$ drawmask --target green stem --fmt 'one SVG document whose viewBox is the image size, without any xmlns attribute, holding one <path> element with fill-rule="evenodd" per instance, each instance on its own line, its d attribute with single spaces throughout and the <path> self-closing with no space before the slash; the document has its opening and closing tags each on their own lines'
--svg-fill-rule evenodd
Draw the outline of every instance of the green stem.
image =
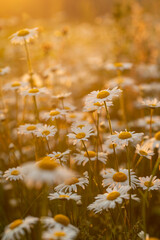
<svg viewBox="0 0 160 240">
<path fill-rule="evenodd" d="M 33 99 L 35 108 L 35 112 L 36 122 L 39 122 L 39 113 L 37 105 L 36 96 L 33 96 Z"/>
<path fill-rule="evenodd" d="M 108 110 L 106 102 L 104 100 L 104 103 L 106 111 L 108 121 L 109 125 L 109 127 L 111 135 L 113 135 L 113 131 L 111 121 L 110 115 Z M 113 150 L 115 158 L 115 168 L 118 172 L 119 170 L 118 159 L 116 153 L 115 146 L 113 143 Z"/>
</svg>

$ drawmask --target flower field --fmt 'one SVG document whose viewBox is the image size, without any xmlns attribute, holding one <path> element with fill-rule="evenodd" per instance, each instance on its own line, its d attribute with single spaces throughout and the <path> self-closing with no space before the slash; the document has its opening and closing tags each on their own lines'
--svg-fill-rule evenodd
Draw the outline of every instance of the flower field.
<svg viewBox="0 0 160 240">
<path fill-rule="evenodd" d="M 160 234 L 160 60 L 160 19 L 158 12 L 159 3 L 155 4 L 147 0 L 145 4 L 140 1 L 113 1 L 107 13 L 96 14 L 96 3 L 81 0 L 77 5 L 81 12 L 77 12 L 69 17 L 65 8 L 49 16 L 34 17 L 25 13 L 21 15 L 9 16 L 0 18 L 0 55 L 1 59 L 0 68 L 0 239 L 5 240 L 140 240 L 160 240 Z M 37 12 L 44 7 L 37 6 Z M 75 5 L 71 0 L 70 7 Z"/>
</svg>

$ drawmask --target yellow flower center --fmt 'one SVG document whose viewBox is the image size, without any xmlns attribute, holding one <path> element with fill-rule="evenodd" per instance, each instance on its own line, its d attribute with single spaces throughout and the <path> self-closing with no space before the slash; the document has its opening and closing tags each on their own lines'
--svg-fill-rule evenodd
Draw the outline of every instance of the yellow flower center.
<svg viewBox="0 0 160 240">
<path fill-rule="evenodd" d="M 117 147 L 117 144 L 113 143 L 115 144 L 111 144 L 110 143 L 109 148 L 112 149 L 114 148 L 112 147 Z M 114 145 L 115 146 L 113 146 L 113 145 Z"/>
<path fill-rule="evenodd" d="M 41 133 L 46 136 L 50 134 L 50 131 L 49 130 L 45 130 Z"/>
<path fill-rule="evenodd" d="M 85 125 L 81 124 L 77 126 L 77 127 L 82 129 L 84 126 Z"/>
<path fill-rule="evenodd" d="M 88 157 L 89 154 L 90 159 L 91 158 L 92 158 L 96 156 L 96 153 L 93 151 L 89 151 L 88 150 L 88 155 L 87 152 L 84 153 L 84 156 L 87 157 Z"/>
<path fill-rule="evenodd" d="M 70 114 L 69 117 L 72 118 L 76 118 L 76 115 L 74 114 Z"/>
<path fill-rule="evenodd" d="M 41 158 L 43 159 L 37 162 L 38 167 L 44 170 L 53 170 L 57 168 L 59 164 L 54 160 L 49 157 L 48 155 L 47 157 Z"/>
<path fill-rule="evenodd" d="M 147 156 L 149 154 L 147 152 L 143 150 L 139 150 L 139 153 L 142 155 Z"/>
<path fill-rule="evenodd" d="M 118 84 L 122 84 L 124 81 L 124 79 L 122 78 L 118 78 L 117 82 Z"/>
<path fill-rule="evenodd" d="M 126 131 L 122 132 L 121 132 L 118 137 L 120 138 L 118 139 L 127 139 L 132 137 L 132 134 L 129 132 L 124 132 Z"/>
<path fill-rule="evenodd" d="M 146 123 L 148 124 L 152 124 L 156 122 L 153 120 L 147 120 Z"/>
<path fill-rule="evenodd" d="M 127 178 L 126 174 L 125 174 L 121 172 L 118 172 L 113 175 L 113 180 L 117 182 L 124 182 L 128 179 Z"/>
<path fill-rule="evenodd" d="M 20 174 L 21 173 L 17 170 L 13 170 L 11 173 L 11 175 L 15 175 L 16 176 Z"/>
<path fill-rule="evenodd" d="M 27 129 L 29 131 L 35 130 L 36 128 L 36 126 L 28 126 Z"/>
<path fill-rule="evenodd" d="M 22 219 L 18 219 L 14 221 L 9 225 L 10 230 L 11 229 L 13 229 L 17 227 L 23 223 L 23 220 Z"/>
<path fill-rule="evenodd" d="M 19 31 L 18 34 L 19 37 L 24 37 L 29 34 L 29 31 L 25 29 L 23 29 Z"/>
<path fill-rule="evenodd" d="M 104 103 L 97 102 L 93 104 L 95 105 L 93 106 L 98 106 L 99 107 L 104 105 Z"/>
<path fill-rule="evenodd" d="M 58 157 L 56 158 L 60 157 L 61 154 L 56 154 L 55 157 Z"/>
<path fill-rule="evenodd" d="M 55 236 L 59 238 L 66 236 L 66 233 L 62 231 L 58 231 L 54 233 L 54 237 Z"/>
<path fill-rule="evenodd" d="M 120 193 L 116 191 L 114 191 L 110 193 L 107 195 L 107 200 L 111 200 L 110 201 L 117 199 L 120 195 Z"/>
<path fill-rule="evenodd" d="M 40 91 L 38 89 L 34 88 L 32 89 L 31 89 L 27 92 L 32 93 L 38 93 Z"/>
<path fill-rule="evenodd" d="M 69 195 L 59 195 L 60 198 L 69 198 Z"/>
<path fill-rule="evenodd" d="M 97 98 L 102 99 L 107 97 L 111 94 L 109 92 L 105 90 L 101 90 L 97 95 Z"/>
<path fill-rule="evenodd" d="M 74 177 L 71 178 L 66 180 L 65 183 L 66 185 L 70 185 L 75 184 L 79 182 L 78 178 Z"/>
<path fill-rule="evenodd" d="M 156 136 L 154 136 L 156 140 L 160 141 L 160 131 L 159 131 L 154 135 Z"/>
<path fill-rule="evenodd" d="M 122 67 L 124 65 L 122 63 L 118 62 L 114 63 L 114 66 L 117 67 Z"/>
<path fill-rule="evenodd" d="M 66 110 L 70 110 L 70 107 L 65 106 L 64 109 Z"/>
<path fill-rule="evenodd" d="M 155 184 L 153 182 L 147 181 L 143 183 L 145 184 L 144 185 L 148 188 L 149 187 L 151 187 Z"/>
<path fill-rule="evenodd" d="M 55 221 L 65 226 L 68 226 L 70 223 L 70 221 L 68 217 L 64 215 L 60 214 L 57 214 L 54 218 Z"/>
<path fill-rule="evenodd" d="M 21 84 L 17 81 L 13 82 L 11 85 L 13 87 L 17 87 L 21 85 Z"/>
<path fill-rule="evenodd" d="M 50 114 L 50 116 L 55 116 L 61 113 L 58 111 L 51 111 Z"/>
<path fill-rule="evenodd" d="M 87 135 L 83 132 L 79 133 L 76 135 L 77 140 L 78 139 L 81 139 L 85 137 Z"/>
</svg>

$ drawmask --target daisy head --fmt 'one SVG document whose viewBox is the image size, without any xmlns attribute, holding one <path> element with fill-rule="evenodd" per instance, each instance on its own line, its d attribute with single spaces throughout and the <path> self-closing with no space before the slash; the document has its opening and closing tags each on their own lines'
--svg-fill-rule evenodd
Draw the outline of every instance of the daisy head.
<svg viewBox="0 0 160 240">
<path fill-rule="evenodd" d="M 110 136 L 109 137 L 110 140 L 114 143 L 118 145 L 124 146 L 128 146 L 130 142 L 133 145 L 137 144 L 136 143 L 141 141 L 143 134 L 144 133 L 135 133 L 134 131 L 132 132 L 126 130 L 124 131 L 118 132 L 114 132 L 116 133 Z"/>
<path fill-rule="evenodd" d="M 160 148 L 160 131 L 159 131 L 155 133 L 153 140 L 153 148 Z"/>
<path fill-rule="evenodd" d="M 22 89 L 27 86 L 27 83 L 16 81 L 12 81 L 12 82 L 5 84 L 3 88 L 4 91 L 13 91 L 17 90 Z"/>
<path fill-rule="evenodd" d="M 66 111 L 58 108 L 57 108 L 53 110 L 52 109 L 49 113 L 45 113 L 44 115 L 44 119 L 47 120 L 51 119 L 53 121 L 56 119 L 60 119 L 64 118 L 65 114 L 66 116 Z"/>
<path fill-rule="evenodd" d="M 1 76 L 5 75 L 10 72 L 10 67 L 6 66 L 8 67 L 0 68 L 0 76 Z"/>
<path fill-rule="evenodd" d="M 101 174 L 103 178 L 103 180 L 102 184 L 105 188 L 107 186 L 111 187 L 118 186 L 116 187 L 124 186 L 128 186 L 129 184 L 129 182 L 128 169 L 119 169 L 119 172 L 115 171 L 115 170 L 111 168 L 109 169 L 102 170 Z M 130 170 L 131 184 L 131 186 L 133 189 L 136 188 L 137 183 L 139 183 L 139 182 L 135 174 L 132 170 Z"/>
<path fill-rule="evenodd" d="M 152 150 L 150 149 L 149 145 L 145 144 L 141 145 L 137 144 L 136 149 L 136 153 L 143 157 L 148 158 L 146 159 L 151 159 L 151 158 L 154 154 Z"/>
<path fill-rule="evenodd" d="M 71 224 L 70 223 L 70 219 L 66 216 L 62 214 L 58 214 L 53 217 L 55 218 L 49 217 L 42 217 L 41 221 L 45 228 L 49 229 L 58 228 L 65 229 L 69 229 L 73 230 L 78 233 L 79 231 L 78 229 Z"/>
<path fill-rule="evenodd" d="M 22 29 L 11 35 L 10 38 L 12 44 L 18 44 L 22 45 L 26 43 L 25 42 L 29 43 L 29 42 L 38 37 L 38 28 L 34 28 L 32 29 L 24 28 L 26 29 Z"/>
<path fill-rule="evenodd" d="M 42 238 L 42 239 L 47 240 L 71 240 L 75 239 L 78 233 L 74 230 L 70 228 L 65 228 L 61 229 L 60 227 L 56 227 L 52 229 L 50 229 L 47 231 L 43 233 Z"/>
<path fill-rule="evenodd" d="M 70 193 L 72 192 L 66 193 L 61 191 L 61 192 L 50 193 L 48 197 L 50 201 L 51 200 L 57 200 L 55 199 L 64 200 L 70 201 L 68 200 L 73 200 L 77 202 L 80 200 L 81 200 L 81 196 L 76 194 L 77 193 Z"/>
<path fill-rule="evenodd" d="M 15 168 L 10 168 L 6 171 L 5 172 L 3 176 L 6 180 L 13 181 L 23 180 L 23 175 L 21 169 L 21 167 L 17 167 Z"/>
<path fill-rule="evenodd" d="M 48 141 L 49 137 L 53 137 L 57 131 L 55 127 L 54 126 L 46 125 L 39 125 L 35 132 L 33 133 L 38 137 L 42 137 L 47 139 Z"/>
<path fill-rule="evenodd" d="M 139 186 L 144 190 L 149 190 L 147 191 L 154 190 L 159 190 L 160 188 L 160 179 L 156 179 L 158 178 L 155 176 L 153 178 L 152 174 L 149 178 L 149 176 L 145 177 L 139 177 Z"/>
<path fill-rule="evenodd" d="M 127 70 L 131 69 L 133 64 L 131 63 L 126 63 L 128 62 L 124 63 L 120 62 L 116 62 L 114 63 L 108 63 L 105 65 L 105 69 L 108 70 L 119 70 L 120 71 Z"/>
<path fill-rule="evenodd" d="M 84 151 L 79 152 L 81 153 L 75 154 L 74 161 L 79 165 L 83 164 L 81 165 L 85 166 L 87 162 L 92 161 L 96 161 L 97 159 L 97 153 L 94 151 L 88 151 L 88 153 Z M 102 152 L 98 152 L 98 161 L 99 161 L 105 164 L 107 160 L 107 154 Z M 89 158 L 88 156 L 89 154 Z"/>
<path fill-rule="evenodd" d="M 21 95 L 24 96 L 40 96 L 45 94 L 49 94 L 49 93 L 48 89 L 44 88 L 29 88 L 31 89 L 26 89 L 21 91 Z"/>
<path fill-rule="evenodd" d="M 65 180 L 65 182 L 55 187 L 55 190 L 58 191 L 70 192 L 74 191 L 72 192 L 77 192 L 78 187 L 82 187 L 80 188 L 85 189 L 85 188 L 89 183 L 88 178 L 88 174 L 89 173 L 85 172 L 84 177 L 79 177 L 81 178 L 76 177 L 72 177 Z"/>
<path fill-rule="evenodd" d="M 47 156 L 51 156 L 49 157 L 54 158 L 60 161 L 61 162 L 66 162 L 68 158 L 69 153 L 70 155 L 70 150 L 67 150 L 63 152 L 57 152 L 53 151 L 52 153 Z"/>
<path fill-rule="evenodd" d="M 38 221 L 38 218 L 29 216 L 24 219 L 17 219 L 15 220 L 7 226 L 6 227 L 2 237 L 2 240 L 6 240 L 10 239 L 14 240 L 22 238 L 20 237 L 22 236 L 26 236 L 26 232 L 30 233 L 31 231 L 31 230 Z"/>
<path fill-rule="evenodd" d="M 90 210 L 92 210 L 96 213 L 104 211 L 102 210 L 106 210 L 106 211 L 111 208 L 115 208 L 116 206 L 116 204 L 120 204 L 122 203 L 124 199 L 129 199 L 129 196 L 128 191 L 130 190 L 130 186 L 122 186 L 118 188 L 117 187 L 111 188 L 107 188 L 106 193 L 102 194 L 100 194 L 96 197 L 94 198 L 96 199 L 95 202 L 94 202 L 88 206 L 89 211 Z M 137 200 L 138 200 L 133 193 L 132 198 L 132 199 Z"/>
<path fill-rule="evenodd" d="M 69 97 L 71 94 L 71 92 L 67 92 L 69 93 L 62 93 L 55 96 L 52 96 L 53 100 L 54 99 L 64 100 L 64 99 Z"/>
<path fill-rule="evenodd" d="M 27 185 L 32 187 L 33 186 L 41 187 L 44 183 L 51 185 L 52 184 L 59 184 L 63 182 L 68 178 L 73 176 L 73 172 L 67 168 L 59 165 L 56 160 L 48 156 L 44 157 L 40 160 L 36 162 L 32 162 L 24 164 L 22 167 L 22 172 L 24 176 L 24 179 Z"/>
<path fill-rule="evenodd" d="M 75 144 L 83 140 L 84 141 L 88 141 L 88 138 L 93 135 L 94 135 L 93 130 L 91 127 L 86 125 L 87 126 L 85 126 L 81 128 L 77 127 L 76 129 L 76 127 L 72 127 L 71 129 L 72 133 L 68 134 L 67 136 L 72 139 L 74 140 L 74 144 Z"/>
<path fill-rule="evenodd" d="M 20 125 L 18 129 L 17 127 L 18 133 L 19 134 L 35 134 L 35 133 L 38 128 L 39 127 L 43 125 L 40 124 L 23 124 L 25 125 Z"/>
<path fill-rule="evenodd" d="M 147 99 L 143 101 L 142 102 L 143 106 L 153 109 L 158 108 L 160 107 L 160 101 L 159 101 L 155 98 L 153 99 Z"/>
<path fill-rule="evenodd" d="M 119 96 L 119 95 L 121 92 L 121 90 L 116 87 L 112 89 L 110 90 L 111 89 L 100 90 L 102 91 L 97 90 L 99 91 L 94 91 L 89 94 L 86 98 L 86 100 L 89 104 L 89 102 L 94 103 L 100 105 L 102 103 L 109 101 L 109 102 L 113 100 L 112 99 L 118 96 Z"/>
</svg>

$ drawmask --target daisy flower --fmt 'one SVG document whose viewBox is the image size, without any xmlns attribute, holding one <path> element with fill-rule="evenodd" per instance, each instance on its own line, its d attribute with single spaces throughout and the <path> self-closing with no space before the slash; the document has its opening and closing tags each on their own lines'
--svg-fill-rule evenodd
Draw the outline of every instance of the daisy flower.
<svg viewBox="0 0 160 240">
<path fill-rule="evenodd" d="M 117 62 L 115 63 L 106 63 L 104 67 L 106 70 L 121 70 L 119 71 L 127 70 L 131 69 L 133 65 L 132 63 L 125 63 Z"/>
<path fill-rule="evenodd" d="M 7 180 L 12 181 L 23 180 L 23 175 L 21 171 L 21 167 L 17 167 L 15 168 L 10 168 L 6 171 L 4 173 L 3 177 Z"/>
<path fill-rule="evenodd" d="M 129 184 L 129 182 L 128 169 L 124 169 L 120 168 L 118 172 L 111 168 L 103 170 L 102 170 L 101 174 L 104 179 L 103 180 L 102 184 L 105 188 L 107 186 L 111 187 L 118 186 L 116 187 L 124 186 L 128 186 Z M 131 187 L 134 189 L 139 182 L 135 174 L 131 169 L 130 171 L 131 183 Z"/>
<path fill-rule="evenodd" d="M 42 238 L 44 240 L 71 240 L 76 238 L 77 234 L 77 232 L 69 228 L 62 229 L 58 227 L 57 227 L 53 229 L 49 229 L 48 231 L 44 232 L 43 231 Z"/>
<path fill-rule="evenodd" d="M 76 121 L 74 122 L 73 122 L 71 127 L 76 128 L 82 128 L 86 126 L 86 125 L 91 128 L 92 128 L 92 127 L 91 123 L 90 125 L 88 121 Z"/>
<path fill-rule="evenodd" d="M 38 137 L 42 137 L 47 139 L 47 141 L 49 137 L 53 137 L 57 131 L 55 127 L 54 126 L 46 125 L 39 125 L 35 131 L 34 134 Z"/>
<path fill-rule="evenodd" d="M 88 138 L 92 135 L 94 135 L 93 130 L 90 126 L 87 125 L 81 128 L 77 127 L 78 128 L 74 127 L 71 127 L 71 131 L 74 133 L 69 133 L 67 136 L 70 138 L 74 140 L 74 144 L 75 144 L 81 141 L 81 140 L 86 141 L 84 140 L 88 141 Z"/>
<path fill-rule="evenodd" d="M 52 109 L 49 113 L 45 113 L 43 118 L 46 120 L 52 119 L 50 120 L 54 121 L 56 119 L 62 119 L 66 113 L 66 111 L 58 108 L 57 108 L 53 110 Z"/>
<path fill-rule="evenodd" d="M 71 112 L 75 111 L 76 107 L 69 103 L 64 103 L 64 110 L 66 110 L 66 112 Z"/>
<path fill-rule="evenodd" d="M 103 103 L 107 101 L 110 101 L 108 102 L 112 101 L 113 98 L 119 96 L 119 95 L 122 91 L 119 89 L 117 88 L 119 87 L 116 87 L 112 89 L 110 90 L 111 89 L 107 89 L 99 91 L 100 90 L 96 91 L 93 91 L 89 94 L 88 95 L 86 98 L 86 100 L 89 104 L 89 102 L 93 103 L 97 103 L 98 102 L 99 104 Z"/>
<path fill-rule="evenodd" d="M 95 213 L 102 212 L 103 210 L 107 210 L 106 211 L 111 208 L 115 208 L 116 206 L 116 204 L 122 204 L 123 200 L 126 199 L 128 200 L 130 196 L 129 195 L 127 192 L 130 190 L 130 186 L 122 186 L 118 188 L 117 187 L 111 188 L 107 188 L 106 193 L 102 194 L 97 194 L 99 195 L 94 198 L 97 200 L 88 206 L 88 207 L 89 210 L 93 210 Z M 137 201 L 139 200 L 134 193 L 131 197 L 132 197 L 132 199 Z"/>
<path fill-rule="evenodd" d="M 22 29 L 13 34 L 9 37 L 11 41 L 12 44 L 18 44 L 22 45 L 26 42 L 28 43 L 32 40 L 38 37 L 38 28 L 36 27 L 37 28 L 29 29 L 28 28 Z"/>
<path fill-rule="evenodd" d="M 85 188 L 89 183 L 88 178 L 88 174 L 86 171 L 84 174 L 84 177 L 76 178 L 78 177 L 73 177 L 65 180 L 65 182 L 55 187 L 55 190 L 57 191 L 61 191 L 68 192 L 66 191 L 73 192 L 71 191 L 76 192 L 77 192 L 77 188 L 80 187 L 83 189 L 85 189 Z"/>
<path fill-rule="evenodd" d="M 110 139 L 108 139 L 104 142 L 103 147 L 103 151 L 107 153 L 108 154 L 114 154 L 113 143 Z M 123 149 L 118 145 L 114 143 L 114 145 L 116 153 L 117 153 Z"/>
<path fill-rule="evenodd" d="M 155 176 L 153 178 L 152 174 L 149 178 L 149 176 L 145 177 L 139 177 L 139 182 L 140 180 L 139 185 L 140 187 L 144 189 L 142 190 L 147 190 L 148 188 L 148 191 L 153 190 L 159 190 L 160 188 L 160 179 L 156 179 L 158 178 Z"/>
<path fill-rule="evenodd" d="M 36 96 L 45 94 L 49 94 L 49 92 L 47 88 L 29 88 L 31 89 L 27 89 L 23 90 L 20 92 L 22 96 Z"/>
<path fill-rule="evenodd" d="M 3 88 L 4 91 L 13 91 L 23 88 L 27 86 L 27 83 L 16 81 L 12 81 L 12 82 L 5 84 Z"/>
<path fill-rule="evenodd" d="M 2 76 L 10 72 L 10 67 L 6 66 L 8 67 L 0 68 L 0 76 Z"/>
<path fill-rule="evenodd" d="M 57 99 L 62 100 L 70 96 L 71 94 L 71 92 L 67 92 L 69 93 L 62 93 L 55 96 L 52 96 L 53 99 Z"/>
<path fill-rule="evenodd" d="M 135 126 L 139 128 L 144 128 L 148 130 L 150 129 L 150 124 L 152 124 L 152 129 L 156 130 L 155 131 L 159 129 L 160 127 L 160 117 L 158 116 L 153 116 L 151 121 L 150 116 L 145 116 L 144 118 L 140 118 L 134 121 L 129 123 L 130 128 L 131 127 L 135 127 Z"/>
<path fill-rule="evenodd" d="M 155 98 L 153 99 L 147 99 L 143 101 L 142 100 L 142 104 L 146 107 L 153 108 L 151 109 L 159 108 L 160 106 L 160 101 L 159 101 Z"/>
<path fill-rule="evenodd" d="M 70 122 L 74 122 L 77 121 L 77 122 L 82 120 L 84 116 L 83 117 L 83 113 L 79 112 L 70 112 L 72 113 L 68 113 L 66 116 L 67 121 L 70 123 Z"/>
<path fill-rule="evenodd" d="M 25 125 L 20 125 L 18 129 L 17 127 L 18 133 L 19 134 L 35 134 L 35 132 L 38 128 L 39 127 L 43 125 L 41 124 L 23 124 Z"/>
<path fill-rule="evenodd" d="M 97 110 L 98 111 L 100 111 L 104 106 L 104 102 L 98 102 L 100 101 L 96 102 L 93 102 L 89 101 L 89 103 L 87 98 L 85 104 L 85 105 L 83 109 L 84 112 L 93 112 Z M 106 104 L 108 108 L 109 107 L 113 105 L 114 104 L 110 101 L 109 103 L 107 100 Z"/>
<path fill-rule="evenodd" d="M 132 132 L 126 130 L 124 131 L 118 132 L 114 132 L 116 133 L 108 137 L 112 142 L 117 144 L 118 145 L 124 146 L 128 146 L 129 143 L 133 144 L 133 145 L 140 141 L 141 141 L 142 137 L 145 134 L 141 133 L 135 133 L 134 131 Z"/>
<path fill-rule="evenodd" d="M 47 156 L 51 156 L 49 157 L 54 158 L 59 160 L 63 162 L 66 162 L 67 161 L 67 157 L 70 153 L 72 151 L 69 150 L 67 150 L 63 152 L 57 152 L 53 151 L 52 153 Z"/>
<path fill-rule="evenodd" d="M 58 228 L 65 229 L 70 229 L 76 231 L 77 233 L 79 232 L 78 228 L 77 228 L 71 224 L 70 223 L 70 219 L 66 216 L 62 214 L 58 214 L 53 217 L 55 218 L 49 217 L 42 217 L 41 220 L 42 223 L 45 227 L 46 228 L 52 229 L 56 227 Z"/>
<path fill-rule="evenodd" d="M 65 167 L 60 166 L 56 161 L 56 160 L 51 158 L 48 156 L 46 157 L 44 157 L 40 160 L 36 162 L 32 162 L 24 164 L 22 167 L 22 172 L 24 176 L 24 179 L 27 185 L 29 186 L 33 186 L 37 184 L 37 186 L 41 186 L 43 183 L 52 184 L 58 183 L 59 184 L 66 180 L 67 179 L 73 176 L 73 172 L 69 169 Z"/>
<path fill-rule="evenodd" d="M 74 161 L 79 165 L 83 164 L 81 165 L 85 166 L 88 161 L 89 163 L 89 159 L 88 156 L 89 154 L 90 160 L 91 161 L 96 161 L 97 159 L 97 153 L 93 151 L 89 151 L 88 150 L 88 155 L 87 152 L 83 151 L 82 150 L 80 154 L 75 154 Z M 107 154 L 102 152 L 98 152 L 98 161 L 99 161 L 105 164 L 107 160 Z"/>
<path fill-rule="evenodd" d="M 138 144 L 137 143 L 136 149 L 136 153 L 139 154 L 139 155 L 144 157 L 148 159 L 152 159 L 151 158 L 154 154 L 152 150 L 151 151 L 148 144 L 144 144 L 141 146 Z"/>
<path fill-rule="evenodd" d="M 68 201 L 69 200 L 73 200 L 77 202 L 80 200 L 81 200 L 81 196 L 76 194 L 77 193 L 70 193 L 72 192 L 67 193 L 63 192 L 57 192 L 53 193 L 50 193 L 48 197 L 50 199 L 48 200 L 53 200 L 57 199 L 64 200 L 64 199 Z"/>
<path fill-rule="evenodd" d="M 36 223 L 38 222 L 38 218 L 30 216 L 29 216 L 24 219 L 17 219 L 15 220 L 7 226 L 6 227 L 2 237 L 2 240 L 8 240 L 13 239 L 11 240 L 21 239 L 22 236 L 26 236 L 26 230 L 29 234 L 31 231 L 31 230 Z"/>
<path fill-rule="evenodd" d="M 155 132 L 154 138 L 152 139 L 153 143 L 153 148 L 160 148 L 160 132 L 159 130 L 156 134 Z"/>
<path fill-rule="evenodd" d="M 132 78 L 120 76 L 110 79 L 107 83 L 107 87 L 108 85 L 111 89 L 112 88 L 118 85 L 119 86 L 122 88 L 125 88 L 131 86 L 133 89 L 135 82 L 136 81 Z"/>
</svg>

